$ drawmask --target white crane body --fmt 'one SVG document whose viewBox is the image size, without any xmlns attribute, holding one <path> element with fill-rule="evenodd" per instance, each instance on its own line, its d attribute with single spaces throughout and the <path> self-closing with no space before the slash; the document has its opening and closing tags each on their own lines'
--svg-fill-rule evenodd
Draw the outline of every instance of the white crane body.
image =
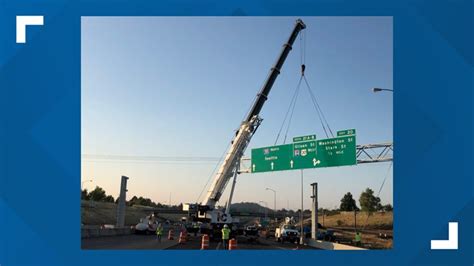
<svg viewBox="0 0 474 266">
<path fill-rule="evenodd" d="M 262 120 L 259 116 L 260 111 L 263 106 L 287 56 L 299 32 L 306 27 L 302 20 L 298 19 L 294 28 L 288 40 L 283 46 L 282 51 L 265 82 L 246 118 L 241 124 L 234 137 L 222 163 L 218 170 L 210 187 L 204 199 L 201 204 L 184 204 L 183 209 L 188 211 L 195 221 L 200 221 L 209 224 L 211 237 L 213 236 L 213 232 L 217 232 L 225 224 L 234 224 L 238 221 L 230 216 L 230 206 L 232 201 L 233 193 L 241 159 L 253 135 L 259 126 Z M 234 178 L 232 189 L 225 209 L 220 209 L 216 207 L 228 183 L 233 176 Z"/>
</svg>

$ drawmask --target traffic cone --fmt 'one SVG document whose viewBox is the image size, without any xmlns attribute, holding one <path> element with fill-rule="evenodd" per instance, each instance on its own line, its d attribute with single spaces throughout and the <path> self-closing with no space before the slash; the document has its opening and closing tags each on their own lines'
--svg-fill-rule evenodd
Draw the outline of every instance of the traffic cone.
<svg viewBox="0 0 474 266">
<path fill-rule="evenodd" d="M 204 250 L 209 248 L 209 236 L 206 234 L 205 233 L 202 237 L 201 251 L 202 250 Z"/>
<path fill-rule="evenodd" d="M 174 240 L 174 233 L 173 229 L 170 229 L 169 232 L 168 236 L 168 240 Z"/>
<path fill-rule="evenodd" d="M 230 239 L 229 242 L 229 250 L 233 250 L 237 249 L 237 243 L 236 239 Z"/>
<path fill-rule="evenodd" d="M 186 240 L 185 235 L 183 232 L 180 232 L 179 240 L 179 244 L 185 244 Z"/>
</svg>

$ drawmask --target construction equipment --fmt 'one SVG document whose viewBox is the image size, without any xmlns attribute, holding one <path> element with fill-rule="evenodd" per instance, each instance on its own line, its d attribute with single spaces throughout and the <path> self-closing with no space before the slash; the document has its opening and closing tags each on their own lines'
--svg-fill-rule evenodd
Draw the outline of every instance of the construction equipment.
<svg viewBox="0 0 474 266">
<path fill-rule="evenodd" d="M 241 124 L 234 137 L 223 161 L 210 187 L 204 200 L 199 204 L 183 204 L 183 210 L 187 211 L 194 221 L 200 221 L 207 224 L 207 228 L 201 228 L 202 233 L 209 234 L 210 238 L 215 238 L 220 236 L 220 230 L 224 224 L 228 224 L 234 233 L 237 229 L 236 224 L 237 220 L 232 218 L 230 214 L 230 208 L 235 187 L 237 175 L 239 174 L 239 167 L 240 161 L 252 137 L 261 123 L 262 119 L 259 114 L 280 71 L 292 47 L 292 46 L 300 31 L 306 27 L 302 20 L 298 19 L 292 32 L 288 40 L 283 46 L 283 48 L 275 64 L 271 69 L 270 73 L 245 119 Z M 231 178 L 233 178 L 230 195 L 225 208 L 217 208 L 216 205 L 219 201 L 227 185 Z"/>
</svg>

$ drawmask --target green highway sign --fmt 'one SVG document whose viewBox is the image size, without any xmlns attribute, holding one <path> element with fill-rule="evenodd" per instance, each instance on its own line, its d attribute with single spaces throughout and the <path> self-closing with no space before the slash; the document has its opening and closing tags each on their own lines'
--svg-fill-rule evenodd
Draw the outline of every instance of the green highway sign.
<svg viewBox="0 0 474 266">
<path fill-rule="evenodd" d="M 292 151 L 292 144 L 285 144 L 287 145 L 282 145 L 252 149 L 251 154 L 252 167 L 251 168 L 252 172 L 257 172 L 278 171 L 291 169 L 290 164 L 290 158 Z"/>
<path fill-rule="evenodd" d="M 327 139 L 303 141 L 289 144 L 252 149 L 251 156 L 251 173 L 289 170 L 327 167 L 356 165 L 356 135 L 343 135 L 345 136 Z"/>
<path fill-rule="evenodd" d="M 316 140 L 316 135 L 309 135 L 305 136 L 295 137 L 293 139 L 293 142 L 298 142 L 312 140 Z"/>
<path fill-rule="evenodd" d="M 340 166 L 355 165 L 357 161 L 356 158 L 356 135 L 351 135 L 349 136 L 345 136 L 327 139 L 317 140 L 317 159 L 322 162 L 317 167 L 327 167 Z"/>
<path fill-rule="evenodd" d="M 337 132 L 337 136 L 340 137 L 340 136 L 355 135 L 356 133 L 355 129 L 349 129 L 347 130 L 342 130 Z"/>
<path fill-rule="evenodd" d="M 314 139 L 310 141 L 293 143 L 293 150 L 292 157 L 290 162 L 294 169 L 298 169 L 311 168 L 317 167 L 321 163 L 320 160 L 316 159 L 317 155 L 317 143 Z"/>
</svg>

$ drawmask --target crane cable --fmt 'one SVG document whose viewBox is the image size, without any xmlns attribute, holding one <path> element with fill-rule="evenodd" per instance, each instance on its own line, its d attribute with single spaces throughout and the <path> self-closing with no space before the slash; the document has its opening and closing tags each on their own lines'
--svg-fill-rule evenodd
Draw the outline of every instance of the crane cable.
<svg viewBox="0 0 474 266">
<path fill-rule="evenodd" d="M 303 75 L 302 75 L 298 84 L 297 89 L 297 94 L 293 103 L 293 107 L 292 107 L 290 116 L 288 121 L 287 128 L 285 132 L 284 141 L 283 139 L 283 144 L 287 143 L 286 142 L 287 137 L 291 123 L 294 112 L 295 106 L 296 106 L 297 96 L 298 96 L 301 83 L 302 78 L 303 80 Z"/>
<path fill-rule="evenodd" d="M 284 119 L 278 132 L 277 136 L 275 140 L 274 145 L 276 145 L 279 139 L 281 133 L 284 126 L 289 113 L 290 113 L 290 110 L 294 110 L 294 106 L 296 105 L 296 100 L 299 93 L 300 86 L 303 78 L 301 77 L 296 88 L 291 100 L 285 115 Z M 286 138 L 286 133 L 285 135 L 285 140 Z"/>
<path fill-rule="evenodd" d="M 333 138 L 335 136 L 334 135 L 324 114 L 313 92 L 305 75 L 304 74 L 306 66 L 305 64 L 306 60 L 306 35 L 304 30 L 300 36 L 301 58 L 302 78 L 304 79 L 306 86 L 311 98 L 313 105 L 315 108 L 324 131 L 327 138 L 329 138 L 329 136 L 326 129 L 326 127 Z"/>
<path fill-rule="evenodd" d="M 301 76 L 299 80 L 294 93 L 284 117 L 282 124 L 278 132 L 274 145 L 276 145 L 280 136 L 289 114 L 289 118 L 283 141 L 285 145 L 295 108 L 297 99 L 302 81 L 304 80 L 307 89 L 310 95 L 311 100 L 319 119 L 320 123 L 327 138 L 329 138 L 329 135 L 334 136 L 333 132 L 319 104 L 305 75 L 305 71 L 306 67 L 305 63 L 306 59 L 306 42 L 305 31 L 303 30 L 300 35 L 300 54 L 301 72 Z"/>
<path fill-rule="evenodd" d="M 326 128 L 327 127 L 331 136 L 334 137 L 334 135 L 320 106 L 308 82 L 305 76 L 304 75 L 304 80 L 311 98 L 313 104 L 321 122 L 323 129 L 325 132 L 326 137 L 329 138 L 329 136 L 326 130 Z M 327 126 L 325 128 L 324 122 L 326 125 Z"/>
</svg>

